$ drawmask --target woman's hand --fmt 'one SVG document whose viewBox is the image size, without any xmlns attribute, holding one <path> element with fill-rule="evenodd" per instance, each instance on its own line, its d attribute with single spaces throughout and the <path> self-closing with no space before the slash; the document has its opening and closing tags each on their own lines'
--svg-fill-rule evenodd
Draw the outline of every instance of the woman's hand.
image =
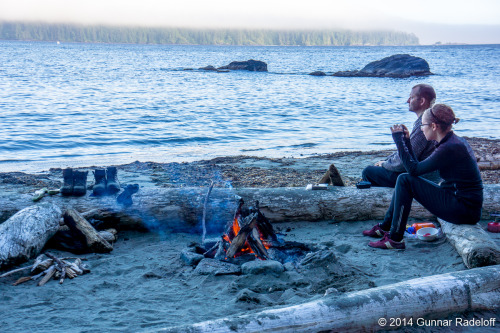
<svg viewBox="0 0 500 333">
<path fill-rule="evenodd" d="M 403 132 L 405 137 L 409 140 L 410 134 L 406 126 L 402 124 L 395 124 L 389 129 L 391 129 L 391 133 Z"/>
</svg>

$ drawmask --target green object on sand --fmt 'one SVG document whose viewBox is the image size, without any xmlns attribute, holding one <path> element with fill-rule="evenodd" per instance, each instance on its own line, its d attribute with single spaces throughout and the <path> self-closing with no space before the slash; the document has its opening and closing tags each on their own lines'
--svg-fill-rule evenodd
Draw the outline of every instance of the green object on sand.
<svg viewBox="0 0 500 333">
<path fill-rule="evenodd" d="M 35 202 L 40 200 L 49 190 L 46 187 L 36 191 L 33 196 L 32 200 Z"/>
</svg>

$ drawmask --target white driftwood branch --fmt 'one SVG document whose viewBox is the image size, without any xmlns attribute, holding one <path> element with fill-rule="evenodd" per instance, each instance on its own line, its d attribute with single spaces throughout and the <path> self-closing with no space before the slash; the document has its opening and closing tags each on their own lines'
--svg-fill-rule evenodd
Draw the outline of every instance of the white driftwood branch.
<svg viewBox="0 0 500 333">
<path fill-rule="evenodd" d="M 154 331 L 173 332 L 209 332 L 213 333 L 222 332 L 318 332 L 322 331 L 345 332 L 371 331 L 385 328 L 378 325 L 379 318 L 411 318 L 416 319 L 431 315 L 435 318 L 439 315 L 445 317 L 453 313 L 500 308 L 500 266 L 490 266 L 463 271 L 425 277 L 389 285 L 346 294 L 340 297 L 326 296 L 322 299 L 285 308 L 267 310 L 257 313 L 223 318 L 189 325 L 163 329 Z"/>
<path fill-rule="evenodd" d="M 471 268 L 500 264 L 500 246 L 478 225 L 458 225 L 450 223 L 438 218 L 442 230 L 448 240 L 456 249 L 462 258 L 466 267 Z"/>
</svg>

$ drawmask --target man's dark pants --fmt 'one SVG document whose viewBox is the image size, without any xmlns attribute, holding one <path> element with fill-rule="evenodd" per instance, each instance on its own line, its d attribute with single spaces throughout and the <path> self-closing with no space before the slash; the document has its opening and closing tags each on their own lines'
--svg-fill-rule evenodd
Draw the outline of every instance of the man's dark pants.
<svg viewBox="0 0 500 333">
<path fill-rule="evenodd" d="M 394 188 L 398 177 L 401 173 L 395 172 L 390 171 L 380 166 L 368 166 L 363 170 L 362 175 L 363 180 L 371 182 L 372 186 L 381 187 L 389 187 Z"/>
</svg>

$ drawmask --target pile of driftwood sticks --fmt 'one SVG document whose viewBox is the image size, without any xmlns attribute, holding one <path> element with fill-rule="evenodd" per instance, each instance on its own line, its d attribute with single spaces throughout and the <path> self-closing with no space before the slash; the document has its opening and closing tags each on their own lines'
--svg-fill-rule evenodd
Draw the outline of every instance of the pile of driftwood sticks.
<svg viewBox="0 0 500 333">
<path fill-rule="evenodd" d="M 30 270 L 30 275 L 19 278 L 16 282 L 13 283 L 14 286 L 31 280 L 37 281 L 40 277 L 42 279 L 38 282 L 38 286 L 42 286 L 48 282 L 51 278 L 58 279 L 60 284 L 62 284 L 66 277 L 72 279 L 76 277 L 90 272 L 90 271 L 87 265 L 82 263 L 82 259 L 78 258 L 58 258 L 48 252 L 37 257 L 33 265 L 16 269 L 0 275 L 0 278 L 5 277 L 14 273 L 27 270 Z M 75 262 L 69 262 L 70 259 L 75 259 Z"/>
</svg>

